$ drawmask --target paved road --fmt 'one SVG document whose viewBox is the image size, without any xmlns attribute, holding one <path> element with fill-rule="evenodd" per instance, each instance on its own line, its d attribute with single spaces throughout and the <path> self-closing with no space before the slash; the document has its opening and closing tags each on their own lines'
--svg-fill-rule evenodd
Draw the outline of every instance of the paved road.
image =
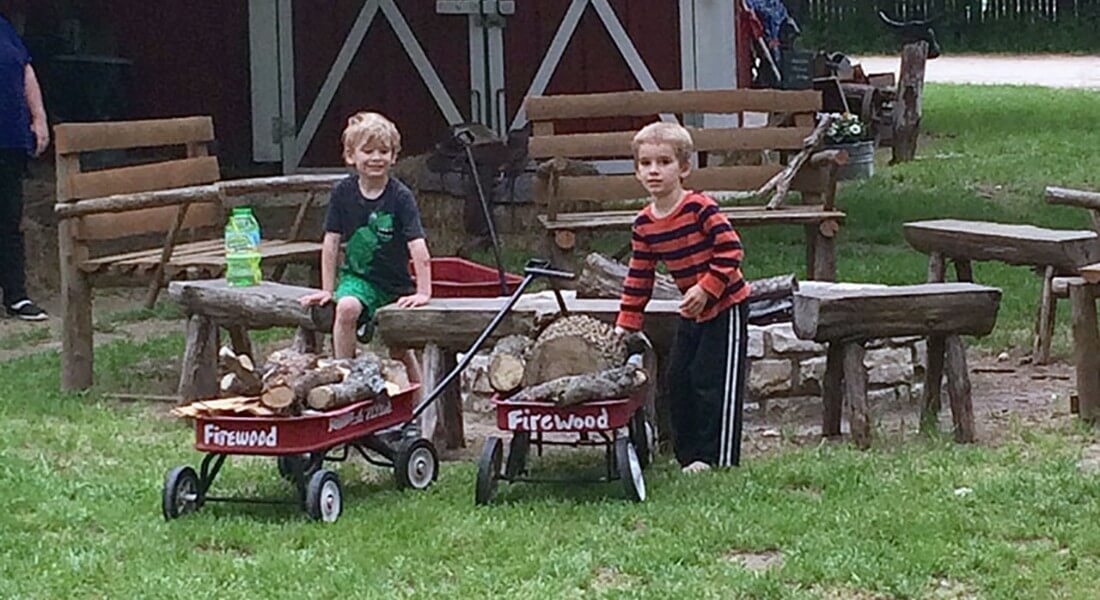
<svg viewBox="0 0 1100 600">
<path fill-rule="evenodd" d="M 926 69 L 926 81 L 948 83 L 1039 85 L 1048 87 L 1100 89 L 1100 56 L 1040 55 L 967 55 L 953 56 L 947 55 L 928 62 Z M 852 61 L 861 63 L 866 73 L 898 71 L 900 59 L 896 57 L 877 56 L 855 57 Z"/>
</svg>

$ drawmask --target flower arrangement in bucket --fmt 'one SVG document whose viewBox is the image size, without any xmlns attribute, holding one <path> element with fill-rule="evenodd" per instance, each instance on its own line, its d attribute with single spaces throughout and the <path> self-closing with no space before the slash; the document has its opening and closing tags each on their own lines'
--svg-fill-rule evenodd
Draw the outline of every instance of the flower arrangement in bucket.
<svg viewBox="0 0 1100 600">
<path fill-rule="evenodd" d="M 875 146 L 871 130 L 857 115 L 849 113 L 831 115 L 834 119 L 826 131 L 826 146 L 830 148 L 847 150 L 848 154 L 848 162 L 837 170 L 838 179 L 849 179 L 866 178 L 872 176 L 874 171 L 874 154 Z"/>
</svg>

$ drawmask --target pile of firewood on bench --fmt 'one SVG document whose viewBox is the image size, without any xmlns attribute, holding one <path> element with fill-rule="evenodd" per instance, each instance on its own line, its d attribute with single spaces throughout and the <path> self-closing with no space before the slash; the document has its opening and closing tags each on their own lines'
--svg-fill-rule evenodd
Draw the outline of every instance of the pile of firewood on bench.
<svg viewBox="0 0 1100 600">
<path fill-rule="evenodd" d="M 488 366 L 488 379 L 492 389 L 512 402 L 548 402 L 561 406 L 570 406 L 592 401 L 627 397 L 644 387 L 650 378 L 638 360 L 628 362 L 628 340 L 615 332 L 613 326 L 590 316 L 577 314 L 562 316 L 551 321 L 533 338 L 522 335 L 507 336 L 498 341 L 490 355 Z"/>
<path fill-rule="evenodd" d="M 262 365 L 257 366 L 248 355 L 235 353 L 230 347 L 222 347 L 219 352 L 220 398 L 199 400 L 173 409 L 173 415 L 184 417 L 217 414 L 231 414 L 257 416 L 296 416 L 308 411 L 330 411 L 359 401 L 375 399 L 385 394 L 392 396 L 408 386 L 407 374 L 401 361 L 380 358 L 367 351 L 352 359 L 331 359 L 292 347 L 273 352 Z"/>
</svg>

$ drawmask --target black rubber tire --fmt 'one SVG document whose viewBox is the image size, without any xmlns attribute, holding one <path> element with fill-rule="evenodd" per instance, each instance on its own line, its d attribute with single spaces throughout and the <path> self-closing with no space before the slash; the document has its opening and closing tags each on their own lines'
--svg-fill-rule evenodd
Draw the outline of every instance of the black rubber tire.
<svg viewBox="0 0 1100 600">
<path fill-rule="evenodd" d="M 526 470 L 529 454 L 531 433 L 524 431 L 515 431 L 509 445 L 509 449 L 504 474 L 505 480 L 511 480 L 522 475 Z"/>
<path fill-rule="evenodd" d="M 635 502 L 643 502 L 646 497 L 646 490 L 642 468 L 635 449 L 628 436 L 623 436 L 615 439 L 615 456 L 618 475 L 623 484 L 628 499 Z"/>
<path fill-rule="evenodd" d="M 342 512 L 342 488 L 337 473 L 327 469 L 319 469 L 310 476 L 306 485 L 305 508 L 309 516 L 315 520 L 325 522 L 333 522 L 337 520 Z"/>
<path fill-rule="evenodd" d="M 475 505 L 485 505 L 491 502 L 495 496 L 497 489 L 497 483 L 500 476 L 503 457 L 503 445 L 501 439 L 495 436 L 490 436 L 486 440 L 478 466 L 475 494 Z"/>
<path fill-rule="evenodd" d="M 394 474 L 398 489 L 413 489 L 422 490 L 427 488 L 438 478 L 439 464 L 437 453 L 432 443 L 424 438 L 407 438 L 400 443 L 394 464 Z"/>
<path fill-rule="evenodd" d="M 634 446 L 640 463 L 643 470 L 649 467 L 653 462 L 656 443 L 655 431 L 644 409 L 640 408 L 632 415 L 629 425 L 630 439 Z"/>
<path fill-rule="evenodd" d="M 170 520 L 183 516 L 200 508 L 202 504 L 200 492 L 199 478 L 193 468 L 189 466 L 178 466 L 167 471 L 162 494 L 162 512 L 165 519 Z M 193 495 L 193 500 L 185 497 Z"/>
</svg>

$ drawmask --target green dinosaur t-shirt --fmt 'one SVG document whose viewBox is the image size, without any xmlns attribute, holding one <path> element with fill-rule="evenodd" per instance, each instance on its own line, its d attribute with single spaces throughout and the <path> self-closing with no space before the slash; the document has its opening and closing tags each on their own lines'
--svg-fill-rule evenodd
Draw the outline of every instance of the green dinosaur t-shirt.
<svg viewBox="0 0 1100 600">
<path fill-rule="evenodd" d="M 392 176 L 378 198 L 368 199 L 360 192 L 358 175 L 351 175 L 336 185 L 332 192 L 325 222 L 325 232 L 339 233 L 345 245 L 345 259 L 340 268 L 341 278 L 346 272 L 361 278 L 390 294 L 401 295 L 412 293 L 415 289 L 408 267 L 409 258 L 408 242 L 425 237 L 420 216 L 413 194 L 409 188 Z"/>
</svg>

